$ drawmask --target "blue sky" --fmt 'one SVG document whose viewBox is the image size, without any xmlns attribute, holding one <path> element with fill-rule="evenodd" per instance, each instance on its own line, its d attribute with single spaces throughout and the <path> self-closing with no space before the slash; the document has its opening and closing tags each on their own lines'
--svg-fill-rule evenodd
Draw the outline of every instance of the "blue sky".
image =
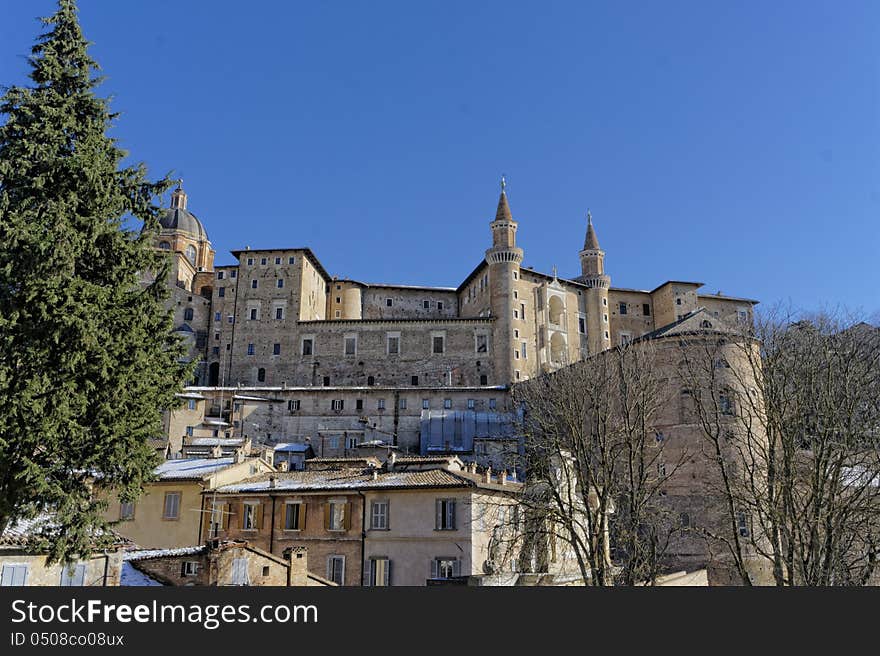
<svg viewBox="0 0 880 656">
<path fill-rule="evenodd" d="M 705 289 L 810 309 L 840 304 L 872 314 L 880 311 L 880 125 L 880 2 L 861 2 L 462 2 L 113 2 L 80 0 L 82 23 L 107 80 L 100 90 L 121 114 L 113 135 L 157 177 L 172 170 L 183 175 L 191 209 L 204 221 L 221 263 L 231 263 L 230 249 L 309 246 L 332 274 L 373 282 L 455 286 L 472 270 L 489 245 L 500 176 L 506 173 L 510 202 L 528 267 L 576 276 L 587 208 L 591 208 L 613 285 L 651 289 L 667 279 L 704 281 Z M 33 17 L 53 13 L 52 0 L 0 0 L 0 84 L 22 83 L 27 72 L 25 57 L 40 27 Z"/>
</svg>

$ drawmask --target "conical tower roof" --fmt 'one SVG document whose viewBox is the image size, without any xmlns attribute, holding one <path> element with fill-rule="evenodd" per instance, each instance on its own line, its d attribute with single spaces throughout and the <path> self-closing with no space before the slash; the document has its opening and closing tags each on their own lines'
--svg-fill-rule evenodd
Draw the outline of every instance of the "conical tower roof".
<svg viewBox="0 0 880 656">
<path fill-rule="evenodd" d="M 600 246 L 592 222 L 591 212 L 587 212 L 588 223 L 584 246 L 584 250 L 600 250 Z"/>
<path fill-rule="evenodd" d="M 506 193 L 503 189 L 499 199 L 495 220 L 498 221 L 513 221 L 507 198 Z"/>
</svg>

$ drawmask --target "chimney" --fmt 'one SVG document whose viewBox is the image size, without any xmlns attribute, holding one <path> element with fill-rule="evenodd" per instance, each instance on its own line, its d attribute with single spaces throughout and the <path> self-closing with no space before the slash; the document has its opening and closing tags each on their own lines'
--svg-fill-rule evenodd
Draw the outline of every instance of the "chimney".
<svg viewBox="0 0 880 656">
<path fill-rule="evenodd" d="M 492 483 L 491 479 L 492 471 L 491 467 L 487 467 L 484 473 L 484 482 L 487 483 Z"/>
<path fill-rule="evenodd" d="M 234 455 L 234 463 L 241 463 L 245 462 L 246 456 L 243 449 L 241 448 L 235 450 Z"/>
<path fill-rule="evenodd" d="M 396 460 L 396 453 L 392 450 L 391 450 L 386 461 L 388 471 L 393 471 Z"/>
<path fill-rule="evenodd" d="M 269 488 L 273 490 L 276 486 L 276 477 L 272 474 L 269 479 Z"/>
<path fill-rule="evenodd" d="M 244 455 L 249 455 L 251 451 L 252 447 L 252 441 L 250 437 L 246 437 L 242 445 L 241 450 L 246 454 Z"/>
<path fill-rule="evenodd" d="M 506 485 L 507 471 L 503 470 L 499 473 L 498 478 L 498 483 L 501 485 Z"/>
<path fill-rule="evenodd" d="M 222 450 L 221 445 L 217 444 L 212 447 L 211 452 L 211 458 L 218 458 L 222 457 Z"/>
<path fill-rule="evenodd" d="M 372 470 L 372 475 L 371 477 L 374 481 L 378 479 L 378 471 L 375 469 Z"/>
</svg>

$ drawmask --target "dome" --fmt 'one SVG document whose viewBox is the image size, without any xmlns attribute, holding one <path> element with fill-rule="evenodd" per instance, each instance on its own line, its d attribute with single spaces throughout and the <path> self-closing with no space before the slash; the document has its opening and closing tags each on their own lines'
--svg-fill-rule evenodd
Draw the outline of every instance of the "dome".
<svg viewBox="0 0 880 656">
<path fill-rule="evenodd" d="M 201 241 L 208 241 L 208 237 L 204 227 L 200 221 L 191 213 L 185 209 L 178 207 L 167 209 L 160 219 L 160 224 L 163 229 L 179 231 L 188 233 L 196 237 Z"/>
</svg>

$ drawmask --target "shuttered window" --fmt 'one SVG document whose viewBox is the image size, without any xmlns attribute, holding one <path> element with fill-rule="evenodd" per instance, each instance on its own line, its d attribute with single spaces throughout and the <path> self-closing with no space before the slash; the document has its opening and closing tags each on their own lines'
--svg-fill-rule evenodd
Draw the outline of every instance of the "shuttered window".
<svg viewBox="0 0 880 656">
<path fill-rule="evenodd" d="M 179 519 L 181 492 L 169 492 L 165 494 L 163 510 L 163 519 L 170 520 L 175 520 Z"/>
<path fill-rule="evenodd" d="M 391 586 L 391 561 L 385 557 L 375 557 L 370 559 L 369 564 L 369 586 Z"/>
<path fill-rule="evenodd" d="M 28 570 L 28 564 L 4 564 L 0 576 L 0 586 L 22 586 L 26 585 Z"/>
<path fill-rule="evenodd" d="M 455 499 L 436 499 L 436 507 L 435 530 L 455 530 L 456 526 L 455 508 L 456 504 Z"/>
<path fill-rule="evenodd" d="M 232 585 L 249 585 L 248 564 L 248 558 L 235 558 L 233 562 L 232 581 Z"/>
<path fill-rule="evenodd" d="M 71 567 L 67 565 L 63 566 L 61 576 L 60 586 L 85 586 L 86 564 L 82 563 Z"/>
</svg>

